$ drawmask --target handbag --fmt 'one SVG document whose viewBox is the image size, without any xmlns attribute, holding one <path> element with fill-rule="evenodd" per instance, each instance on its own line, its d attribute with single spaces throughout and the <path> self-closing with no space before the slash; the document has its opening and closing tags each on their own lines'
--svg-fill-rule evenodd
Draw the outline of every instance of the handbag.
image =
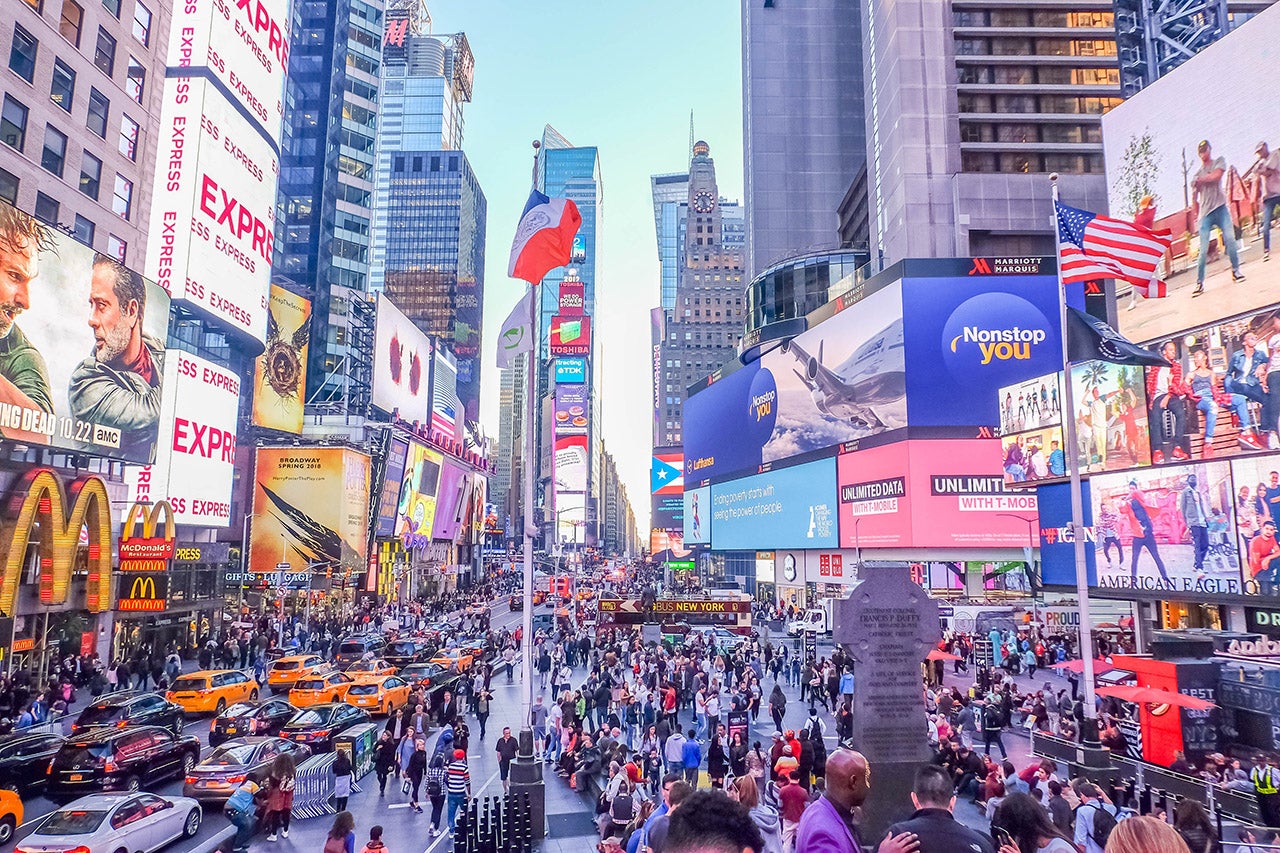
<svg viewBox="0 0 1280 853">
<path fill-rule="evenodd" d="M 403 794 L 408 795 L 411 790 L 411 785 L 410 780 L 404 779 L 402 783 L 401 789 Z"/>
</svg>

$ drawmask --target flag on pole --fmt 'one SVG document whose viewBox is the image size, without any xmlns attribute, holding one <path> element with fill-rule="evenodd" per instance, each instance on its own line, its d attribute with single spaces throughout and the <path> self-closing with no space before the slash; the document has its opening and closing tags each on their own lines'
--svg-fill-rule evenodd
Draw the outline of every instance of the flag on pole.
<svg viewBox="0 0 1280 853">
<path fill-rule="evenodd" d="M 566 265 L 571 262 L 573 239 L 581 223 L 581 215 L 574 201 L 564 198 L 550 198 L 536 189 L 531 192 L 517 228 L 509 259 L 509 276 L 525 280 L 536 286 L 552 268 Z"/>
<path fill-rule="evenodd" d="M 498 339 L 497 360 L 497 368 L 504 369 L 511 367 L 516 355 L 533 351 L 534 343 L 533 310 L 534 302 L 533 298 L 534 292 L 530 287 L 519 301 L 503 323 Z"/>
<path fill-rule="evenodd" d="M 1066 283 L 1081 282 L 1104 278 L 1120 279 L 1129 282 L 1143 297 L 1163 297 L 1168 292 L 1165 283 L 1159 280 L 1156 272 L 1161 259 L 1170 246 L 1171 236 L 1169 230 L 1153 231 L 1131 223 L 1067 206 L 1055 201 L 1055 209 L 1059 240 L 1059 259 L 1062 281 Z"/>
<path fill-rule="evenodd" d="M 1067 306 L 1068 361 L 1073 364 L 1094 360 L 1125 365 L 1167 367 L 1169 363 L 1159 354 L 1134 344 L 1126 339 L 1104 322 L 1086 313 Z"/>
</svg>

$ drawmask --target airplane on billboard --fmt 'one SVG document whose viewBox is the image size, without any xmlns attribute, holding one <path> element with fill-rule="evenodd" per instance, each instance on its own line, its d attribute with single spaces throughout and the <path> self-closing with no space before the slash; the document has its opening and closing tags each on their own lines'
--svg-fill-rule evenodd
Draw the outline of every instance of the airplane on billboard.
<svg viewBox="0 0 1280 853">
<path fill-rule="evenodd" d="M 857 427 L 879 430 L 886 426 L 874 409 L 887 406 L 905 398 L 905 362 L 903 325 L 900 318 L 887 326 L 855 350 L 847 360 L 834 370 L 823 364 L 823 342 L 819 341 L 816 359 L 792 340 L 782 343 L 781 350 L 794 356 L 803 369 L 793 371 L 809 389 L 816 408 L 825 415 L 848 422 Z"/>
</svg>

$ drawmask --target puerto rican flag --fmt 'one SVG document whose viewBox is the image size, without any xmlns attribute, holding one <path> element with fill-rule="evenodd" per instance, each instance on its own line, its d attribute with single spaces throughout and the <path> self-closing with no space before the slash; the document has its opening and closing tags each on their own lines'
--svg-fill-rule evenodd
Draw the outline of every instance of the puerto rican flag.
<svg viewBox="0 0 1280 853">
<path fill-rule="evenodd" d="M 531 193 L 517 228 L 509 259 L 509 276 L 527 281 L 536 286 L 550 270 L 570 263 L 574 238 L 581 224 L 581 215 L 575 203 L 567 198 L 551 198 L 535 189 Z"/>
<path fill-rule="evenodd" d="M 673 453 L 665 452 L 653 454 L 651 473 L 651 492 L 655 495 L 679 495 L 683 493 L 684 487 L 683 462 L 683 454 L 679 452 Z"/>
<path fill-rule="evenodd" d="M 1160 280 L 1157 272 L 1160 261 L 1171 244 L 1171 234 L 1168 230 L 1152 231 L 1129 222 L 1099 215 L 1055 202 L 1059 239 L 1059 259 L 1062 281 L 1066 283 L 1081 282 L 1107 278 L 1127 280 L 1143 297 L 1164 297 L 1167 292 L 1166 283 Z"/>
</svg>

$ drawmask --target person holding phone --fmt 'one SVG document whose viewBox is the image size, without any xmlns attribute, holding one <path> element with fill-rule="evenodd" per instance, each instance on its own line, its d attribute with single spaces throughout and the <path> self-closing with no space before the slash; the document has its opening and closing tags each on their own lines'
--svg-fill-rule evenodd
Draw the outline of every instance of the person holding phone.
<svg viewBox="0 0 1280 853">
<path fill-rule="evenodd" d="M 999 845 L 997 853 L 1077 853 L 1071 837 L 1055 825 L 1048 812 L 1032 795 L 1025 793 L 1013 793 L 1006 797 L 995 810 L 991 824 L 993 837 Z"/>
</svg>

